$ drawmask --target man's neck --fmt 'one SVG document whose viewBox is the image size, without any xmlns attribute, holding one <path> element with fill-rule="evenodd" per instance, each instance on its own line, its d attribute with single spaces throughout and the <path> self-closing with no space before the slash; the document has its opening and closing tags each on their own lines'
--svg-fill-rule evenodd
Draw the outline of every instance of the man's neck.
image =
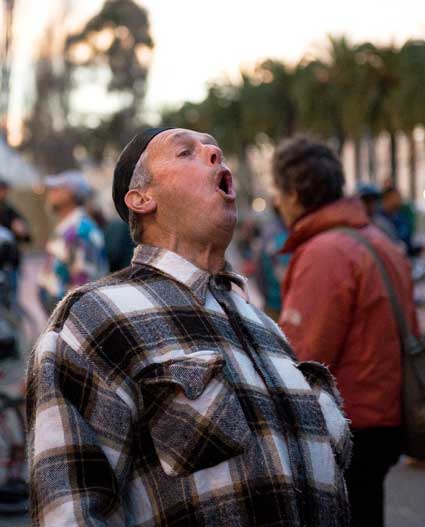
<svg viewBox="0 0 425 527">
<path fill-rule="evenodd" d="M 218 247 L 212 243 L 201 243 L 190 240 L 186 240 L 173 236 L 164 237 L 161 239 L 152 239 L 148 236 L 144 236 L 143 243 L 163 248 L 172 251 L 181 256 L 195 265 L 199 268 L 205 270 L 211 274 L 215 274 L 223 269 L 225 264 L 225 247 Z"/>
</svg>

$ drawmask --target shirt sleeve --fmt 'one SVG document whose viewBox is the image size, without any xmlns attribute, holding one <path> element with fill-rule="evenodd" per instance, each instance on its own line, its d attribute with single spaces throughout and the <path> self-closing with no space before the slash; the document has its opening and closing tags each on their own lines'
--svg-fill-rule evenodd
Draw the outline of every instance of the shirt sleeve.
<svg viewBox="0 0 425 527">
<path fill-rule="evenodd" d="M 124 509 L 121 502 L 129 471 L 131 443 L 133 435 L 132 416 L 129 408 L 99 376 L 85 358 L 67 345 L 58 333 L 49 330 L 41 339 L 30 361 L 28 374 L 27 409 L 32 523 L 34 527 L 88 526 L 92 527 L 125 526 Z"/>
<path fill-rule="evenodd" d="M 299 360 L 315 360 L 332 367 L 344 342 L 348 331 L 355 299 L 356 284 L 354 275 L 347 263 L 340 257 L 335 247 L 313 246 L 304 250 L 292 263 L 292 269 L 287 278 L 288 282 L 283 298 L 283 307 L 279 320 L 279 325 L 288 338 Z"/>
</svg>

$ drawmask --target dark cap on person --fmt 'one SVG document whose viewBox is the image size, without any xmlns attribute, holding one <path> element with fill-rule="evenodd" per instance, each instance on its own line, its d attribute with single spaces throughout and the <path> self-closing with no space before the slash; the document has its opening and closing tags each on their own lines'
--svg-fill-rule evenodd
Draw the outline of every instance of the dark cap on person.
<svg viewBox="0 0 425 527">
<path fill-rule="evenodd" d="M 171 127 L 159 127 L 155 128 L 149 128 L 138 134 L 125 146 L 118 159 L 114 172 L 112 194 L 113 200 L 117 211 L 122 219 L 127 223 L 129 222 L 129 212 L 124 199 L 128 191 L 133 173 L 137 163 L 140 157 L 152 139 L 162 132 L 173 128 Z"/>
<path fill-rule="evenodd" d="M 373 199 L 371 198 L 379 199 L 381 196 L 381 192 L 379 188 L 375 183 L 371 182 L 358 182 L 356 185 L 356 193 L 360 198 L 367 199 Z"/>
</svg>

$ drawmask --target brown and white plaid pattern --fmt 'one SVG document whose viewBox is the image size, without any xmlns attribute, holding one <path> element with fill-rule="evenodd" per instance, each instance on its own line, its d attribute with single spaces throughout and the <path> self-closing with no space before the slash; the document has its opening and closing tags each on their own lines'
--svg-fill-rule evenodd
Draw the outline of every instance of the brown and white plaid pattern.
<svg viewBox="0 0 425 527">
<path fill-rule="evenodd" d="M 280 526 L 339 527 L 348 525 L 348 508 L 343 473 L 349 457 L 350 440 L 347 424 L 340 410 L 332 378 L 325 368 L 315 363 L 298 364 L 278 327 L 229 285 L 244 286 L 243 278 L 228 269 L 213 277 L 172 252 L 148 246 L 137 247 L 132 267 L 70 293 L 56 310 L 31 357 L 28 375 L 28 413 L 33 525 L 39 527 L 86 526 L 174 526 Z"/>
</svg>

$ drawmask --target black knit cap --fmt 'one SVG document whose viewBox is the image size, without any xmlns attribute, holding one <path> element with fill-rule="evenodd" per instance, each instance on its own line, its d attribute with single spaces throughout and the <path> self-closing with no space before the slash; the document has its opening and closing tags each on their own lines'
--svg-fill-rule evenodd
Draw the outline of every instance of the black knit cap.
<svg viewBox="0 0 425 527">
<path fill-rule="evenodd" d="M 129 211 L 124 200 L 125 196 L 129 189 L 130 182 L 136 165 L 141 155 L 153 138 L 162 132 L 173 128 L 171 127 L 160 127 L 147 129 L 134 137 L 124 148 L 119 157 L 114 171 L 113 182 L 112 195 L 115 206 L 121 218 L 127 223 L 129 222 Z"/>
</svg>

